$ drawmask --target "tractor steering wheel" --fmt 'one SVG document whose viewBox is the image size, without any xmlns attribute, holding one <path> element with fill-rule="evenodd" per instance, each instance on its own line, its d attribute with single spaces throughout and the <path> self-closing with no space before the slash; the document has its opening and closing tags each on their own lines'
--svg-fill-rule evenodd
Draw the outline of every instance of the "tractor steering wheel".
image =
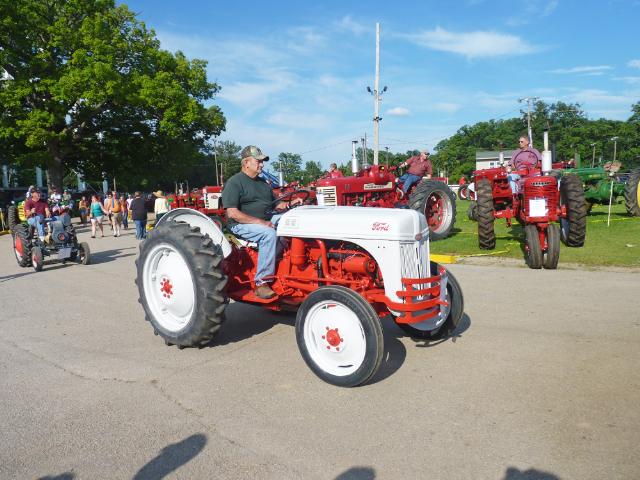
<svg viewBox="0 0 640 480">
<path fill-rule="evenodd" d="M 297 189 L 279 196 L 272 202 L 267 210 L 267 214 L 281 214 L 299 205 L 291 205 L 294 196 L 298 194 L 302 194 L 302 201 L 300 205 L 305 203 L 309 198 L 311 194 L 310 190 L 304 189 Z M 282 210 L 276 210 L 277 205 L 282 202 L 287 203 L 287 206 Z M 289 200 L 285 202 L 288 197 Z"/>
</svg>

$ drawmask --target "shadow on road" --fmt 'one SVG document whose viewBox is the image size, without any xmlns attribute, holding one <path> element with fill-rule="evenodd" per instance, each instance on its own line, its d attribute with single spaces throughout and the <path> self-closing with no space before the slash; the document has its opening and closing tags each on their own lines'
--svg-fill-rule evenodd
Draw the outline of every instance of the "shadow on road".
<svg viewBox="0 0 640 480">
<path fill-rule="evenodd" d="M 158 455 L 139 470 L 133 478 L 133 480 L 142 480 L 161 479 L 196 457 L 204 448 L 207 442 L 207 437 L 203 434 L 199 433 L 190 436 L 179 442 L 169 445 L 162 449 Z"/>
<path fill-rule="evenodd" d="M 414 346 L 421 348 L 430 348 L 451 340 L 454 344 L 458 338 L 461 338 L 463 333 L 470 328 L 471 324 L 471 319 L 465 312 L 461 319 L 459 324 L 454 332 L 449 336 L 441 339 L 435 340 L 428 340 L 416 338 L 410 338 L 417 344 Z"/>
<path fill-rule="evenodd" d="M 369 467 L 352 467 L 335 477 L 335 480 L 374 480 L 376 477 L 374 468 Z"/>
<path fill-rule="evenodd" d="M 530 469 L 522 471 L 517 468 L 513 467 L 509 467 L 506 471 L 504 476 L 502 480 L 560 480 L 560 478 L 554 474 L 547 472 L 542 471 L 535 469 Z"/>
<path fill-rule="evenodd" d="M 127 248 L 109 250 L 94 252 L 91 253 L 91 264 L 99 264 L 106 263 L 122 258 L 136 255 L 136 253 L 131 253 L 120 255 L 121 252 L 128 250 L 134 250 L 138 247 L 125 247 Z M 90 243 L 90 249 L 92 246 Z"/>
<path fill-rule="evenodd" d="M 208 346 L 224 345 L 245 340 L 262 333 L 270 329 L 277 324 L 281 323 L 292 326 L 295 325 L 295 314 L 284 313 L 278 314 L 267 311 L 263 308 L 247 304 L 236 302 L 228 305 L 225 311 L 226 320 L 219 333 Z"/>
<path fill-rule="evenodd" d="M 38 480 L 72 480 L 76 477 L 75 476 L 72 472 L 66 472 L 59 475 L 39 477 Z"/>
</svg>

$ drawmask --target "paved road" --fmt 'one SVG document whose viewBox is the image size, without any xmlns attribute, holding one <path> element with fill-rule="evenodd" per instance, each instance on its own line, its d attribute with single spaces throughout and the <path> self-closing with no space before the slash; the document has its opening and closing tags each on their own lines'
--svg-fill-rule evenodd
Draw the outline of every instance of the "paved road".
<svg viewBox="0 0 640 480">
<path fill-rule="evenodd" d="M 395 326 L 385 322 L 386 360 L 374 384 L 345 390 L 322 383 L 309 371 L 296 350 L 292 316 L 273 315 L 238 303 L 229 307 L 228 322 L 213 348 L 179 350 L 165 346 L 145 323 L 133 283 L 137 244 L 130 232 L 119 238 L 91 239 L 93 265 L 49 265 L 39 274 L 15 265 L 8 235 L 0 238 L 0 478 L 115 479 L 141 478 L 290 479 L 567 479 L 638 478 L 640 434 L 640 273 L 568 270 L 540 271 L 498 266 L 452 265 L 465 293 L 466 317 L 456 339 L 430 345 L 403 337 Z"/>
</svg>

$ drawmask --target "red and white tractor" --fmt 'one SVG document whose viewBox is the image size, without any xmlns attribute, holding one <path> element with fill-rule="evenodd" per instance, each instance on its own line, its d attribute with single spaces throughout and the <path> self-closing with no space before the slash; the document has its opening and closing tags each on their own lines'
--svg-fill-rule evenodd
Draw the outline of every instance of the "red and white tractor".
<svg viewBox="0 0 640 480">
<path fill-rule="evenodd" d="M 524 236 L 524 252 L 527 265 L 533 269 L 556 269 L 559 261 L 561 239 L 569 247 L 580 247 L 584 245 L 586 233 L 586 221 L 585 198 L 582 182 L 577 175 L 556 175 L 551 162 L 551 153 L 548 149 L 548 136 L 545 130 L 545 149 L 538 165 L 515 172 L 520 178 L 517 193 L 513 192 L 510 186 L 507 170 L 503 167 L 474 171 L 476 201 L 477 205 L 475 214 L 478 224 L 478 240 L 480 249 L 494 249 L 496 244 L 494 224 L 496 218 L 504 218 L 510 227 L 513 218 L 523 226 Z"/>
<path fill-rule="evenodd" d="M 257 264 L 258 252 L 256 246 L 221 230 L 209 217 L 193 209 L 176 209 L 165 215 L 141 245 L 137 265 L 137 286 L 146 318 L 166 343 L 180 347 L 203 346 L 212 340 L 223 324 L 228 299 L 260 306 L 270 310 L 297 311 L 295 330 L 297 343 L 304 360 L 317 376 L 331 384 L 347 387 L 363 384 L 373 377 L 381 364 L 384 351 L 381 317 L 391 314 L 398 326 L 410 335 L 424 339 L 439 339 L 451 334 L 463 316 L 463 294 L 455 277 L 442 266 L 429 261 L 429 230 L 424 215 L 412 210 L 347 207 L 302 206 L 285 212 L 277 226 L 277 234 L 284 249 L 278 259 L 271 287 L 278 295 L 267 300 L 255 296 L 253 280 Z M 292 192 L 276 200 L 278 202 L 293 198 L 297 192 Z"/>
</svg>

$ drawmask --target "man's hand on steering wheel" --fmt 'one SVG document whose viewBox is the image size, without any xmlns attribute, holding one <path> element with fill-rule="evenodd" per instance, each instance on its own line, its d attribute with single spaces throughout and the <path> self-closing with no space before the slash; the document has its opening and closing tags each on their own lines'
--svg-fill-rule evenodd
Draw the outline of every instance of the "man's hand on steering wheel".
<svg viewBox="0 0 640 480">
<path fill-rule="evenodd" d="M 283 213 L 302 204 L 309 199 L 311 192 L 305 189 L 299 189 L 284 194 L 275 199 L 272 203 L 268 212 L 274 214 L 279 213 Z M 300 193 L 302 196 L 295 198 L 291 198 Z"/>
</svg>

